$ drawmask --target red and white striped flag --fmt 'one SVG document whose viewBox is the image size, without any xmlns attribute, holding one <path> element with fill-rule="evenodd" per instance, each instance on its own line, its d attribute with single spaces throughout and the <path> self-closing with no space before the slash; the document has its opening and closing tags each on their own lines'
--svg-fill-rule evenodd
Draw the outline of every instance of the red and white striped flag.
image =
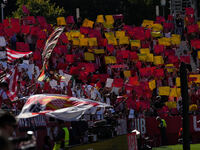
<svg viewBox="0 0 200 150">
<path fill-rule="evenodd" d="M 10 70 L 3 78 L 1 78 L 0 82 L 7 82 L 8 84 L 8 91 L 6 91 L 7 94 L 10 100 L 13 101 L 17 99 L 17 83 L 19 76 L 17 68 L 17 66 L 16 66 Z"/>
<path fill-rule="evenodd" d="M 13 101 L 17 99 L 17 87 L 18 89 L 17 83 L 19 76 L 18 72 L 17 67 L 14 67 L 11 72 L 12 72 L 12 73 L 8 79 L 7 78 L 8 87 L 8 91 L 6 92 L 11 101 Z"/>
<path fill-rule="evenodd" d="M 7 57 L 8 63 L 10 63 L 16 60 L 17 59 L 21 58 L 25 56 L 27 56 L 33 53 L 31 51 L 27 52 L 20 52 L 12 50 L 11 49 L 7 47 L 6 49 L 7 53 Z"/>
</svg>

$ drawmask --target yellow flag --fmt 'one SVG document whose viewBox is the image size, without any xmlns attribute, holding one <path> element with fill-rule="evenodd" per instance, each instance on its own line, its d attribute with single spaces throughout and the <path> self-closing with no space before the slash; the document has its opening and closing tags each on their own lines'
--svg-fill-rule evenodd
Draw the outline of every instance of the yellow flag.
<svg viewBox="0 0 200 150">
<path fill-rule="evenodd" d="M 153 24 L 153 29 L 151 30 L 156 31 L 162 31 L 163 30 L 163 26 L 160 24 Z"/>
<path fill-rule="evenodd" d="M 147 58 L 147 55 L 145 54 L 138 54 L 138 57 L 140 61 L 144 61 L 145 62 Z"/>
<path fill-rule="evenodd" d="M 75 30 L 71 30 L 70 33 L 71 38 L 80 38 L 81 36 L 81 35 L 80 31 Z"/>
<path fill-rule="evenodd" d="M 102 15 L 98 15 L 96 21 L 98 23 L 104 23 L 104 16 Z"/>
<path fill-rule="evenodd" d="M 149 82 L 149 86 L 150 90 L 154 90 L 156 87 L 156 82 L 157 81 L 153 80 Z"/>
<path fill-rule="evenodd" d="M 94 38 L 88 38 L 89 47 L 90 46 L 98 46 L 97 40 L 94 36 Z"/>
<path fill-rule="evenodd" d="M 155 38 L 161 37 L 162 35 L 163 34 L 159 31 L 153 31 L 152 33 L 151 31 L 151 36 Z"/>
<path fill-rule="evenodd" d="M 177 88 L 171 88 L 170 93 L 170 95 L 168 96 L 173 97 L 178 97 L 177 92 Z"/>
<path fill-rule="evenodd" d="M 153 31 L 152 33 L 151 31 L 151 36 L 155 38 L 162 37 L 162 33 L 159 31 Z"/>
<path fill-rule="evenodd" d="M 142 27 L 144 27 L 149 28 L 149 29 L 153 27 L 154 21 L 150 20 L 143 20 Z"/>
<path fill-rule="evenodd" d="M 72 44 L 75 46 L 79 46 L 79 39 L 77 38 L 73 38 L 72 40 Z"/>
<path fill-rule="evenodd" d="M 198 59 L 200 59 L 200 51 L 198 51 Z"/>
<path fill-rule="evenodd" d="M 189 111 L 197 111 L 198 110 L 198 106 L 195 104 L 191 104 L 189 107 Z"/>
<path fill-rule="evenodd" d="M 104 27 L 104 28 L 108 29 L 112 29 L 113 28 L 113 24 L 110 24 L 106 22 L 103 23 Z"/>
<path fill-rule="evenodd" d="M 93 26 L 94 22 L 86 18 L 87 19 L 84 19 L 82 26 L 85 27 L 93 28 Z"/>
<path fill-rule="evenodd" d="M 159 45 L 170 46 L 171 44 L 171 38 L 168 38 L 164 37 L 159 39 L 158 40 Z"/>
<path fill-rule="evenodd" d="M 162 56 L 154 56 L 154 63 L 155 65 L 159 65 L 164 64 L 164 61 Z"/>
<path fill-rule="evenodd" d="M 131 40 L 130 43 L 131 43 L 131 47 L 136 47 L 140 48 L 141 46 L 140 40 Z"/>
<path fill-rule="evenodd" d="M 150 53 L 150 54 L 145 55 L 148 56 L 146 58 L 146 62 L 154 62 L 154 55 Z"/>
<path fill-rule="evenodd" d="M 65 26 L 66 25 L 66 21 L 64 17 L 57 17 L 57 25 L 60 26 L 64 25 Z"/>
<path fill-rule="evenodd" d="M 198 24 L 198 28 L 200 28 L 200 21 L 198 21 L 197 24 Z"/>
<path fill-rule="evenodd" d="M 121 37 L 119 40 L 119 45 L 121 45 L 125 44 L 129 45 L 129 38 L 127 37 Z"/>
<path fill-rule="evenodd" d="M 174 70 L 174 65 L 172 64 L 169 64 L 165 65 L 165 66 L 168 72 L 173 72 Z"/>
<path fill-rule="evenodd" d="M 200 83 L 200 74 L 192 74 L 188 76 L 190 77 L 188 78 L 193 78 L 196 79 L 192 82 L 199 83 Z"/>
<path fill-rule="evenodd" d="M 94 53 L 97 54 L 104 54 L 105 53 L 104 49 L 94 49 Z"/>
<path fill-rule="evenodd" d="M 180 81 L 180 77 L 177 77 L 176 80 L 176 86 L 179 87 L 181 86 Z"/>
<path fill-rule="evenodd" d="M 107 39 L 110 38 L 115 38 L 114 33 L 112 32 L 105 32 L 105 36 Z"/>
<path fill-rule="evenodd" d="M 65 32 L 66 37 L 67 35 L 68 40 L 72 40 L 71 35 L 70 37 L 70 32 Z"/>
<path fill-rule="evenodd" d="M 105 17 L 107 25 L 108 24 L 114 24 L 114 19 L 112 15 L 106 15 Z"/>
<path fill-rule="evenodd" d="M 108 64 L 116 64 L 116 57 L 114 56 L 105 56 L 105 63 Z"/>
<path fill-rule="evenodd" d="M 126 70 L 122 73 L 124 73 L 124 75 L 126 78 L 131 77 L 131 71 L 130 70 Z"/>
<path fill-rule="evenodd" d="M 150 54 L 150 49 L 148 48 L 141 48 L 140 51 L 141 54 Z"/>
<path fill-rule="evenodd" d="M 165 105 L 170 109 L 177 108 L 177 106 L 176 102 L 172 101 L 167 101 L 169 102 L 165 102 Z"/>
<path fill-rule="evenodd" d="M 113 38 L 108 38 L 107 41 L 108 39 L 108 44 L 111 45 L 118 45 L 117 42 L 117 41 L 115 37 Z"/>
<path fill-rule="evenodd" d="M 94 55 L 93 53 L 85 52 L 84 54 L 86 62 L 87 61 L 91 61 L 95 60 Z"/>
<path fill-rule="evenodd" d="M 116 38 L 119 39 L 123 37 L 125 37 L 125 31 L 116 31 L 115 35 L 116 33 Z"/>
<path fill-rule="evenodd" d="M 170 92 L 170 87 L 168 86 L 161 86 L 163 87 L 159 87 L 159 95 L 162 96 L 169 96 Z"/>
<path fill-rule="evenodd" d="M 181 95 L 181 88 L 177 88 L 177 97 L 180 97 Z"/>
<path fill-rule="evenodd" d="M 88 46 L 88 38 L 80 38 L 80 44 L 79 42 L 80 46 Z"/>
<path fill-rule="evenodd" d="M 180 45 L 181 41 L 182 40 L 178 37 L 174 36 L 175 37 L 171 37 L 171 41 L 172 45 Z"/>
</svg>

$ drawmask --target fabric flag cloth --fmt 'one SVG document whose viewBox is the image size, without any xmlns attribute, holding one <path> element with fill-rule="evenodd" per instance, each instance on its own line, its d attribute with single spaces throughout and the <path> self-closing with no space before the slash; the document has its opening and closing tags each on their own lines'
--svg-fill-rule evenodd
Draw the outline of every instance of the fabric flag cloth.
<svg viewBox="0 0 200 150">
<path fill-rule="evenodd" d="M 52 34 L 51 34 L 46 42 L 43 53 L 42 54 L 43 65 L 40 76 L 38 77 L 39 81 L 43 81 L 41 80 L 45 79 L 45 71 L 48 67 L 48 61 L 50 57 L 52 52 L 56 45 L 60 36 L 64 30 L 64 27 L 59 27 L 55 29 Z"/>
<path fill-rule="evenodd" d="M 35 117 L 41 115 L 52 117 L 66 121 L 76 121 L 80 119 L 84 114 L 89 113 L 92 108 L 92 110 L 96 110 L 99 108 L 103 108 L 103 109 L 111 107 L 111 106 L 104 103 L 99 102 L 90 100 L 88 99 L 81 99 L 64 95 L 48 94 L 40 94 L 36 95 L 33 95 L 29 97 L 26 97 L 26 102 L 21 112 L 17 117 L 18 119 L 22 119 Z"/>
<path fill-rule="evenodd" d="M 19 76 L 17 68 L 18 63 L 17 65 L 16 63 L 15 67 L 10 70 L 0 81 L 3 82 L 7 82 L 8 84 L 8 91 L 6 91 L 6 92 L 8 96 L 11 101 L 17 100 L 17 83 Z"/>
<path fill-rule="evenodd" d="M 16 60 L 17 59 L 27 56 L 33 53 L 31 51 L 27 52 L 20 52 L 12 50 L 11 49 L 7 47 L 6 49 L 7 55 L 7 59 L 8 63 L 10 63 Z"/>
</svg>

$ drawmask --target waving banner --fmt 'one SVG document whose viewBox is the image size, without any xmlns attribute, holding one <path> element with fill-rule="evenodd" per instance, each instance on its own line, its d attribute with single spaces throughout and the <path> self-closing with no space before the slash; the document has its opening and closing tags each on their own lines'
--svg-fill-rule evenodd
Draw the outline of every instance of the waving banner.
<svg viewBox="0 0 200 150">
<path fill-rule="evenodd" d="M 60 36 L 64 30 L 64 27 L 59 27 L 57 28 L 56 28 L 52 34 L 51 34 L 46 42 L 43 53 L 42 54 L 43 65 L 41 73 L 39 77 L 38 78 L 39 81 L 41 81 L 45 79 L 45 71 L 48 67 L 48 61 L 50 57 L 52 52 L 56 45 Z"/>
<path fill-rule="evenodd" d="M 52 117 L 66 121 L 74 121 L 80 119 L 82 115 L 83 115 L 92 109 L 111 107 L 111 106 L 104 103 L 99 102 L 90 100 L 88 99 L 81 99 L 64 95 L 48 94 L 40 94 L 36 95 L 33 95 L 27 98 L 27 100 L 21 112 L 18 116 L 17 118 L 22 119 L 35 117 L 39 115 L 45 115 L 51 117 Z"/>
</svg>

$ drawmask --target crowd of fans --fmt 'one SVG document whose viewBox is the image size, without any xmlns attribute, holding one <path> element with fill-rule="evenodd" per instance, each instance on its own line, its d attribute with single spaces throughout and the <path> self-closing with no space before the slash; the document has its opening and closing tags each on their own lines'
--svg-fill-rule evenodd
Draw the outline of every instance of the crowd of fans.
<svg viewBox="0 0 200 150">
<path fill-rule="evenodd" d="M 57 25 L 61 25 L 65 27 L 64 31 L 51 55 L 48 67 L 45 74 L 45 78 L 42 82 L 37 80 L 40 74 L 42 67 L 42 59 L 41 55 L 46 41 L 48 37 L 56 26 L 51 25 L 47 23 L 44 17 L 35 17 L 29 16 L 19 19 L 5 19 L 0 25 L 0 46 L 1 53 L 0 70 L 1 76 L 7 72 L 17 64 L 18 71 L 17 98 L 43 93 L 64 94 L 80 98 L 86 98 L 106 103 L 113 106 L 116 113 L 120 112 L 120 118 L 132 118 L 146 116 L 176 115 L 181 114 L 180 78 L 179 68 L 181 62 L 185 62 L 188 66 L 188 71 L 196 75 L 199 73 L 198 66 L 198 46 L 199 28 L 195 20 L 193 9 L 187 7 L 185 16 L 179 15 L 175 16 L 169 15 L 167 20 L 163 17 L 157 17 L 155 21 L 148 20 L 144 20 L 143 24 L 139 27 L 127 25 L 123 22 L 123 15 L 105 15 L 107 16 L 99 15 L 95 22 L 87 19 L 83 20 L 80 18 L 75 22 L 73 16 L 68 16 L 66 20 L 61 17 L 57 18 Z M 189 79 L 190 111 L 197 110 L 199 106 L 199 98 L 198 75 Z M 10 64 L 6 60 L 6 46 L 17 51 L 33 51 L 32 55 L 25 57 Z M 10 98 L 5 94 L 6 89 L 1 88 L 0 94 L 2 106 L 9 108 L 14 107 L 20 111 L 24 103 L 18 100 L 10 104 L 6 99 Z M 182 41 L 186 41 L 185 49 L 180 48 Z M 194 70 L 191 62 L 194 62 L 195 70 Z M 189 60 L 191 55 L 194 60 Z"/>
</svg>

